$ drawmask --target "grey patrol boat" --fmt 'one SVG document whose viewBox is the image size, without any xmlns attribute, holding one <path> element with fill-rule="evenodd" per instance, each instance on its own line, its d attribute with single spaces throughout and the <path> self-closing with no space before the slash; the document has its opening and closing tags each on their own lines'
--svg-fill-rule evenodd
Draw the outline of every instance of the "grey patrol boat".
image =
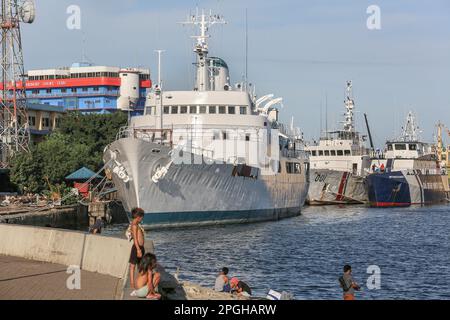
<svg viewBox="0 0 450 320">
<path fill-rule="evenodd" d="M 113 180 L 128 215 L 134 206 L 145 210 L 144 226 L 148 228 L 173 227 L 265 221 L 296 216 L 300 214 L 308 192 L 309 180 L 309 159 L 299 130 L 285 126 L 278 121 L 278 107 L 283 101 L 271 94 L 258 98 L 246 82 L 232 86 L 227 65 L 221 58 L 208 57 L 207 31 L 213 25 L 224 22 L 221 16 L 207 15 L 203 12 L 189 18 L 187 24 L 198 26 L 200 30 L 194 48 L 197 58 L 196 65 L 196 83 L 193 91 L 163 91 L 160 83 L 148 94 L 144 115 L 131 117 L 128 126 L 119 132 L 116 141 L 106 147 L 104 154 L 107 174 Z"/>
</svg>

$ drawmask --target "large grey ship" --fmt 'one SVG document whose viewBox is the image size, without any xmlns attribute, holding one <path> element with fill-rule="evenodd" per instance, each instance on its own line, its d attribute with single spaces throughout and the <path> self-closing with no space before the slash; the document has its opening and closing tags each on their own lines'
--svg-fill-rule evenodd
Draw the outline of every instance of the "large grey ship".
<svg viewBox="0 0 450 320">
<path fill-rule="evenodd" d="M 273 220 L 299 215 L 306 199 L 309 183 L 309 161 L 299 129 L 284 126 L 278 119 L 281 100 L 270 93 L 258 99 L 253 88 L 246 81 L 235 85 L 231 85 L 228 67 L 224 60 L 208 56 L 208 31 L 211 26 L 224 22 L 221 16 L 202 13 L 190 17 L 187 23 L 199 27 L 200 33 L 196 37 L 194 51 L 197 55 L 195 88 L 191 91 L 164 91 L 160 82 L 148 95 L 144 115 L 132 117 L 128 127 L 122 129 L 116 140 L 105 149 L 104 156 L 108 174 L 112 179 L 128 214 L 135 207 L 142 207 L 145 212 L 144 224 L 146 228 L 227 223 L 240 223 Z"/>
</svg>

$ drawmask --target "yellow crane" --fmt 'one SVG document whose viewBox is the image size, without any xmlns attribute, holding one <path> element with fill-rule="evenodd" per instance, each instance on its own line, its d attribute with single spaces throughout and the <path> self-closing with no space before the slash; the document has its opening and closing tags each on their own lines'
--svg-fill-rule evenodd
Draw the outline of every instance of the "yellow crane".
<svg viewBox="0 0 450 320">
<path fill-rule="evenodd" d="M 438 158 L 441 163 L 444 162 L 446 163 L 446 167 L 450 170 L 450 145 L 447 145 L 444 149 L 443 132 L 444 129 L 450 138 L 450 129 L 440 122 L 437 125 L 438 132 L 437 137 L 437 142 L 436 151 Z"/>
</svg>

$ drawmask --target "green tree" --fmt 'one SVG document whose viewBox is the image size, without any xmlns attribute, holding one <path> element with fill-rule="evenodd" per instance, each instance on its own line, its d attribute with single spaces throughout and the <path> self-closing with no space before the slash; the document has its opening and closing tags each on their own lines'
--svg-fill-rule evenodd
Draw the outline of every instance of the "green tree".
<svg viewBox="0 0 450 320">
<path fill-rule="evenodd" d="M 79 113 L 70 113 L 65 116 L 60 123 L 59 129 L 46 138 L 43 142 L 31 148 L 31 152 L 17 155 L 12 161 L 11 172 L 11 181 L 18 187 L 21 192 L 41 193 L 49 189 L 46 181 L 47 177 L 51 185 L 65 187 L 64 180 L 66 176 L 84 166 L 96 172 L 103 166 L 102 156 L 105 147 L 114 140 L 119 129 L 127 123 L 127 115 L 121 112 L 105 115 L 93 114 L 84 115 Z"/>
</svg>

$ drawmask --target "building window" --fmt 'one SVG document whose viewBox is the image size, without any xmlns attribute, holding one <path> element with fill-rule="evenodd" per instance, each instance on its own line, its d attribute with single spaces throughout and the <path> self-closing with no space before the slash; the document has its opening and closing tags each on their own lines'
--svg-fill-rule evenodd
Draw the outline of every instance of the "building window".
<svg viewBox="0 0 450 320">
<path fill-rule="evenodd" d="M 50 119 L 48 118 L 42 118 L 42 126 L 47 128 L 48 127 L 50 126 Z"/>
<path fill-rule="evenodd" d="M 209 106 L 209 113 L 212 114 L 216 114 L 216 106 Z"/>
<path fill-rule="evenodd" d="M 250 134 L 246 134 L 245 139 L 245 141 L 248 141 L 246 142 L 250 141 L 251 135 Z"/>
<path fill-rule="evenodd" d="M 226 114 L 226 107 L 224 106 L 219 106 L 219 114 Z"/>
<path fill-rule="evenodd" d="M 237 109 L 233 106 L 230 106 L 228 109 L 228 114 L 235 114 L 236 110 Z"/>
<path fill-rule="evenodd" d="M 247 113 L 247 107 L 243 106 L 245 107 L 240 107 L 240 114 L 242 115 L 246 115 Z"/>
<path fill-rule="evenodd" d="M 224 131 L 222 133 L 222 138 L 223 140 L 227 140 L 227 133 L 228 132 Z"/>
<path fill-rule="evenodd" d="M 36 124 L 36 117 L 34 116 L 29 116 L 29 125 L 31 126 L 35 126 Z"/>
</svg>

